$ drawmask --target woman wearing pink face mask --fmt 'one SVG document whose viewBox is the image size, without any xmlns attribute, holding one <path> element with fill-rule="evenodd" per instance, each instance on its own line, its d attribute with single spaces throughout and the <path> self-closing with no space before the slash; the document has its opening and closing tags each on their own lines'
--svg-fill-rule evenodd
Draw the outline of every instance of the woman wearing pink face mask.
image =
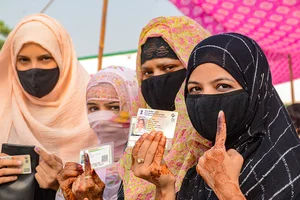
<svg viewBox="0 0 300 200">
<path fill-rule="evenodd" d="M 112 66 L 101 70 L 92 77 L 87 87 L 87 109 L 89 122 L 91 127 L 97 135 L 100 144 L 112 142 L 114 143 L 114 159 L 115 163 L 111 166 L 107 168 L 97 170 L 96 172 L 101 180 L 105 183 L 105 187 L 103 195 L 103 199 L 117 199 L 117 195 L 121 180 L 118 173 L 116 164 L 123 153 L 128 139 L 130 122 L 131 116 L 135 116 L 140 105 L 139 101 L 137 80 L 135 71 L 125 68 L 116 66 Z M 83 175 L 82 165 L 75 163 L 67 163 L 63 171 L 59 174 L 58 178 L 63 194 L 57 194 L 57 199 L 62 199 L 62 195 L 66 199 L 80 199 L 83 197 L 93 200 L 96 195 L 101 200 L 101 191 L 96 183 L 91 187 L 83 189 L 77 189 L 73 181 L 79 182 L 79 177 Z"/>
</svg>

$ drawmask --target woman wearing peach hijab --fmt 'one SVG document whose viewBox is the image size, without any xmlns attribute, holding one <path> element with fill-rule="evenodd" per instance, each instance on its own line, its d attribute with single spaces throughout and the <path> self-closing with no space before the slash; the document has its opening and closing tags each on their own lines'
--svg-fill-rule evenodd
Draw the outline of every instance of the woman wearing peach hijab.
<svg viewBox="0 0 300 200">
<path fill-rule="evenodd" d="M 26 17 L 18 23 L 7 39 L 0 53 L 0 94 L 3 95 L 0 99 L 0 147 L 5 143 L 10 143 L 36 146 L 36 152 L 40 155 L 42 159 L 36 170 L 35 176 L 41 188 L 57 189 L 59 187 L 55 176 L 62 170 L 62 162 L 73 161 L 77 161 L 79 156 L 80 149 L 93 145 L 93 142 L 97 141 L 96 136 L 90 128 L 86 114 L 85 99 L 85 92 L 89 76 L 77 60 L 72 41 L 69 35 L 60 23 L 48 16 L 43 14 L 34 14 Z M 5 167 L 10 166 L 15 166 L 19 164 L 12 161 L 9 163 L 0 160 L 0 180 L 0 184 L 13 181 L 17 179 L 16 174 L 21 174 L 15 169 Z"/>
<path fill-rule="evenodd" d="M 152 20 L 144 27 L 140 35 L 137 57 L 137 76 L 140 88 L 139 93 L 145 100 L 143 107 L 146 107 L 146 102 L 149 107 L 154 109 L 165 110 L 174 110 L 179 113 L 174 138 L 172 142 L 172 147 L 164 158 L 167 165 L 171 171 L 176 177 L 176 192 L 180 189 L 181 183 L 188 169 L 197 163 L 198 158 L 210 147 L 210 142 L 202 137 L 193 129 L 187 113 L 184 98 L 184 82 L 188 58 L 195 45 L 202 40 L 211 34 L 188 17 L 183 16 L 181 17 L 159 17 Z M 136 177 L 131 170 L 131 148 L 128 148 L 120 162 L 120 174 L 123 180 L 124 191 L 126 199 L 154 199 L 155 193 L 155 186 L 146 181 Z"/>
</svg>

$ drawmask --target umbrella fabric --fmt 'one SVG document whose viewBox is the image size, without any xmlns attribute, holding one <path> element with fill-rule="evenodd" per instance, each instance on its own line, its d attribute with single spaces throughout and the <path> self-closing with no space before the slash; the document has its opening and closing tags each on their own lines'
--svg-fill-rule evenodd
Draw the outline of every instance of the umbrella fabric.
<svg viewBox="0 0 300 200">
<path fill-rule="evenodd" d="M 288 81 L 290 80 L 289 71 L 289 61 L 288 56 L 290 54 L 293 68 L 293 75 L 294 79 L 300 78 L 300 1 L 294 0 L 280 0 L 276 1 L 252 0 L 170 0 L 175 6 L 181 10 L 184 15 L 188 16 L 196 21 L 209 31 L 214 34 L 225 32 L 236 32 L 244 34 L 256 40 L 263 49 L 268 59 L 272 74 L 273 84 L 277 84 Z"/>
</svg>

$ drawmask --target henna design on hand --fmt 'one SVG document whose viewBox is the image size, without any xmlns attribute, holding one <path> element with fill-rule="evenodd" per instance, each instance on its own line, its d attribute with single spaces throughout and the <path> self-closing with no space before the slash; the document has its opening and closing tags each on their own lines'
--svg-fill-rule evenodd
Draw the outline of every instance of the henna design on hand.
<svg viewBox="0 0 300 200">
<path fill-rule="evenodd" d="M 214 191 L 220 200 L 227 200 L 231 199 L 240 200 L 246 200 L 240 189 L 238 180 L 240 171 L 243 163 L 243 159 L 241 155 L 237 152 L 233 150 L 226 151 L 225 145 L 226 137 L 226 125 L 224 113 L 221 111 L 218 117 L 216 138 L 215 145 L 209 150 L 200 158 L 196 168 L 197 172 L 201 175 L 204 180 Z"/>
</svg>

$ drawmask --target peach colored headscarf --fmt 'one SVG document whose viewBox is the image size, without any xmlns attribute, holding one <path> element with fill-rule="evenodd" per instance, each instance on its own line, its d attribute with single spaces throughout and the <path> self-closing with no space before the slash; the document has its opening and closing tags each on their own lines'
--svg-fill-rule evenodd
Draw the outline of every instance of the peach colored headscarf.
<svg viewBox="0 0 300 200">
<path fill-rule="evenodd" d="M 42 14 L 34 14 L 26 17 L 18 23 L 7 39 L 0 53 L 0 131 L 1 129 L 0 146 L 6 142 L 19 144 L 34 145 L 44 148 L 47 152 L 56 154 L 64 161 L 78 161 L 80 149 L 93 145 L 97 143 L 97 137 L 89 126 L 86 109 L 85 100 L 86 87 L 90 77 L 79 63 L 76 56 L 72 41 L 69 35 L 61 24 L 49 16 Z M 51 53 L 58 65 L 60 72 L 59 79 L 54 89 L 47 95 L 41 98 L 37 98 L 29 94 L 25 91 L 20 83 L 16 70 L 16 58 L 23 45 L 30 42 L 38 44 Z"/>
<path fill-rule="evenodd" d="M 158 17 L 150 21 L 143 29 L 140 35 L 137 56 L 137 64 L 136 68 L 139 87 L 139 93 L 142 97 L 141 88 L 142 77 L 141 58 L 141 46 L 151 37 L 162 37 L 170 46 L 177 55 L 182 64 L 186 69 L 189 56 L 194 47 L 203 39 L 210 36 L 210 33 L 190 18 L 183 16 L 178 17 Z M 197 162 L 199 157 L 210 147 L 211 143 L 207 140 L 201 137 L 194 129 L 189 119 L 185 104 L 184 95 L 184 82 L 178 92 L 175 99 L 175 106 L 178 113 L 178 118 L 174 137 L 171 150 L 163 157 L 168 167 L 175 176 L 176 180 L 175 186 L 176 192 L 180 189 L 182 181 L 188 169 L 195 165 Z M 132 171 L 130 170 L 132 161 L 131 158 L 131 148 L 127 148 L 125 153 L 120 160 L 119 172 L 123 181 L 125 197 L 127 199 L 147 200 L 154 199 L 155 191 L 155 186 L 152 184 L 142 179 L 135 177 Z M 143 108 L 147 106 L 144 100 Z"/>
</svg>

